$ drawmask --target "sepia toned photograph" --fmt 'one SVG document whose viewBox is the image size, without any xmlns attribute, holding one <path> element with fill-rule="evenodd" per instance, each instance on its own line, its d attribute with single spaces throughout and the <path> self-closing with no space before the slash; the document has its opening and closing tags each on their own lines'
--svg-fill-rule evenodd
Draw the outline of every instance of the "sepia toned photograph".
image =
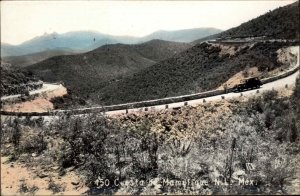
<svg viewBox="0 0 300 196">
<path fill-rule="evenodd" d="M 219 195 L 300 195 L 300 78 L 299 74 L 300 46 L 300 9 L 299 0 L 168 0 L 164 1 L 156 0 L 61 0 L 2 0 L 1 5 L 1 177 L 1 195 Z"/>
</svg>

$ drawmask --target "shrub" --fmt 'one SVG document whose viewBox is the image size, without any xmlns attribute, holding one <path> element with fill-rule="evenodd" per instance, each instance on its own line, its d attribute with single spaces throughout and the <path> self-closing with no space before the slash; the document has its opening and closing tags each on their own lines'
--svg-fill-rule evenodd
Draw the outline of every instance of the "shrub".
<svg viewBox="0 0 300 196">
<path fill-rule="evenodd" d="M 50 190 L 55 194 L 61 192 L 65 191 L 64 190 L 64 188 L 60 185 L 56 183 L 54 183 L 51 179 L 48 185 L 48 190 Z"/>
<path fill-rule="evenodd" d="M 37 153 L 41 153 L 43 151 L 47 148 L 47 143 L 45 140 L 45 138 L 44 133 L 33 128 L 29 128 L 29 130 L 23 129 L 24 133 L 23 132 L 22 137 L 20 143 L 20 152 L 29 153 L 33 153 L 33 152 Z"/>
<path fill-rule="evenodd" d="M 100 174 L 101 177 L 109 177 L 109 167 L 107 163 L 107 153 L 105 144 L 110 131 L 114 129 L 109 123 L 107 119 L 100 115 L 92 115 L 87 117 L 72 117 L 63 119 L 58 123 L 62 123 L 64 128 L 63 131 L 59 131 L 59 135 L 64 139 L 63 145 L 61 149 L 60 157 L 58 157 L 60 165 L 63 168 L 74 166 L 79 167 L 86 172 L 89 187 L 90 185 L 91 187 Z"/>
<path fill-rule="evenodd" d="M 11 139 L 13 144 L 16 149 L 19 147 L 20 139 L 22 134 L 21 133 L 21 127 L 18 119 L 16 119 L 18 118 L 14 119 L 12 133 L 12 137 Z"/>
<path fill-rule="evenodd" d="M 35 149 L 42 149 L 38 144 L 31 148 L 31 141 L 38 141 L 38 137 L 49 143 L 45 155 L 49 152 L 59 164 L 61 173 L 68 167 L 73 166 L 80 174 L 85 176 L 91 194 L 113 194 L 118 189 L 128 194 L 158 193 L 205 194 L 273 194 L 278 192 L 285 193 L 289 182 L 296 174 L 294 170 L 298 160 L 297 155 L 299 151 L 299 141 L 296 106 L 292 103 L 298 104 L 297 99 L 293 97 L 293 101 L 287 98 L 278 98 L 276 92 L 270 91 L 260 97 L 253 98 L 249 102 L 211 103 L 194 107 L 189 107 L 173 110 L 140 114 L 125 115 L 119 118 L 109 118 L 99 114 L 72 116 L 63 115 L 51 124 L 40 127 L 22 120 L 17 124 L 22 132 L 18 145 L 20 149 Z M 179 187 L 162 186 L 158 182 L 154 187 L 149 185 L 123 185 L 116 187 L 112 182 L 109 186 L 97 187 L 99 179 L 107 179 L 111 182 L 117 179 L 121 182 L 126 183 L 133 179 L 138 181 L 155 179 L 184 180 L 192 178 L 209 181 L 209 186 Z M 243 177 L 255 180 L 256 184 L 252 186 L 237 186 L 237 177 Z M 230 188 L 225 186 L 214 186 L 214 179 L 224 179 L 231 182 Z M 55 192 L 62 191 L 57 185 L 52 183 L 49 187 Z M 8 128 L 6 126 L 3 134 L 8 138 Z M 9 128 L 16 127 L 16 123 L 12 120 Z M 249 164 L 253 164 L 254 167 L 249 169 Z"/>
<path fill-rule="evenodd" d="M 22 182 L 19 187 L 19 192 L 22 193 L 29 193 L 33 195 L 34 195 L 34 194 L 39 188 L 37 186 L 33 185 L 32 187 L 28 186 L 25 182 L 25 180 L 22 180 Z"/>
<path fill-rule="evenodd" d="M 272 91 L 267 91 L 262 94 L 263 100 L 263 101 L 267 102 L 268 101 L 273 100 L 278 97 L 278 91 L 274 90 L 270 90 Z"/>
</svg>

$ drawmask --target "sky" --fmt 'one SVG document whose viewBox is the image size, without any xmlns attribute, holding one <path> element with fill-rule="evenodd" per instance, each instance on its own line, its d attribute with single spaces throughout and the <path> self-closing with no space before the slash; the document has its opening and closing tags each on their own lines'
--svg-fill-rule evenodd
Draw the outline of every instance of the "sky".
<svg viewBox="0 0 300 196">
<path fill-rule="evenodd" d="M 12 44 L 18 44 L 45 33 L 63 33 L 71 31 L 88 30 L 114 35 L 126 35 L 140 37 L 144 36 L 158 30 L 174 30 L 205 27 L 213 27 L 225 30 L 240 25 L 240 24 L 276 8 L 295 2 L 297 0 L 257 1 L 205 1 L 201 0 L 197 1 L 43 1 L 1 1 L 1 42 Z"/>
</svg>

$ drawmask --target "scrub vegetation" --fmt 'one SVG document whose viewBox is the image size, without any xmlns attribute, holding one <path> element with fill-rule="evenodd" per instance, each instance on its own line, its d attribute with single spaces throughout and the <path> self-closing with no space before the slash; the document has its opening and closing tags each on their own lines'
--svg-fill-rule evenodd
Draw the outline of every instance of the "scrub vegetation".
<svg viewBox="0 0 300 196">
<path fill-rule="evenodd" d="M 89 188 L 89 193 L 153 194 L 157 193 L 234 194 L 281 194 L 294 193 L 296 185 L 292 182 L 299 177 L 299 171 L 296 166 L 299 161 L 300 142 L 299 101 L 300 80 L 298 80 L 295 92 L 291 97 L 280 97 L 276 91 L 267 92 L 246 102 L 235 101 L 208 103 L 193 107 L 187 106 L 177 110 L 170 110 L 140 114 L 130 114 L 115 118 L 110 118 L 97 114 L 93 114 L 85 117 L 63 116 L 50 123 L 43 123 L 42 119 L 23 119 L 8 120 L 2 124 L 2 155 L 10 155 L 10 161 L 16 161 L 20 157 L 28 156 L 32 153 L 36 154 L 35 160 L 40 165 L 58 165 L 62 176 L 72 167 L 79 174 L 84 176 L 85 183 Z M 185 185 L 179 183 L 188 179 L 197 180 L 203 184 L 196 185 Z M 28 168 L 34 167 L 34 162 L 28 157 L 27 164 Z M 221 184 L 217 182 L 225 182 L 231 185 Z"/>
</svg>

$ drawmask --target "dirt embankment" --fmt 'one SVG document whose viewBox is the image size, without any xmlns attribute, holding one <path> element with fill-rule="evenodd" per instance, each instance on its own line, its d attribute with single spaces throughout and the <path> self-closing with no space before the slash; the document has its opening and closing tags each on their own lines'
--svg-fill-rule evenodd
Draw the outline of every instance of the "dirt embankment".
<svg viewBox="0 0 300 196">
<path fill-rule="evenodd" d="M 52 102 L 50 102 L 51 98 L 58 97 L 60 97 L 68 93 L 65 87 L 61 86 L 60 87 L 54 90 L 47 92 L 45 92 L 40 95 L 32 100 L 18 103 L 10 104 L 12 103 L 8 104 L 8 103 L 3 106 L 3 110 L 5 111 L 9 111 L 28 112 L 44 112 L 55 109 L 54 108 Z"/>
<path fill-rule="evenodd" d="M 217 90 L 223 90 L 226 85 L 227 88 L 231 88 L 238 84 L 240 84 L 242 80 L 243 80 L 248 77 L 257 77 L 261 75 L 261 72 L 259 72 L 257 67 L 253 67 L 251 68 L 247 68 L 243 71 L 239 72 L 232 77 L 227 81 L 219 87 L 218 86 Z"/>
<path fill-rule="evenodd" d="M 238 84 L 240 84 L 243 79 L 250 77 L 264 77 L 262 78 L 271 77 L 277 75 L 284 71 L 289 69 L 296 65 L 297 60 L 297 56 L 291 53 L 291 47 L 287 47 L 289 48 L 282 48 L 278 50 L 277 51 L 277 61 L 281 63 L 283 65 L 282 66 L 266 73 L 260 72 L 257 67 L 248 67 L 243 71 L 241 71 L 237 73 L 220 86 L 216 89 L 224 89 L 224 87 L 231 88 Z M 224 54 L 234 55 L 236 51 L 240 49 L 240 47 L 235 48 L 232 46 L 224 46 L 220 45 L 221 51 L 220 50 L 220 55 L 226 55 Z"/>
</svg>

